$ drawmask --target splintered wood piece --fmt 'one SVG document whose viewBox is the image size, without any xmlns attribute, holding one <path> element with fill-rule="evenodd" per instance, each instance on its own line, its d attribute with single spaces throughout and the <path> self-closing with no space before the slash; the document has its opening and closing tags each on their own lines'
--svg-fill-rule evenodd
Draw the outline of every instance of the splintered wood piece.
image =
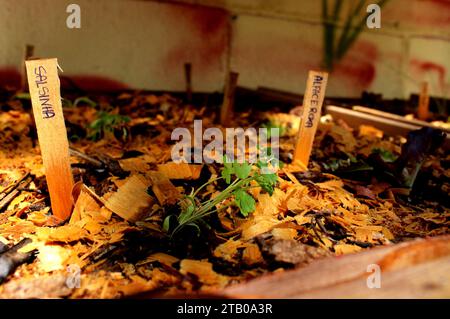
<svg viewBox="0 0 450 319">
<path fill-rule="evenodd" d="M 34 54 L 34 47 L 33 45 L 29 45 L 27 44 L 25 48 L 24 57 L 24 62 L 22 70 L 21 83 L 21 89 L 22 91 L 26 91 L 28 89 L 27 80 L 27 74 L 26 70 L 25 61 L 29 60 Z"/>
<path fill-rule="evenodd" d="M 157 167 L 158 171 L 164 174 L 167 178 L 172 179 L 176 179 L 195 180 L 199 178 L 203 165 L 196 165 L 184 163 L 179 163 L 170 162 L 163 164 L 159 164 Z"/>
<path fill-rule="evenodd" d="M 161 205 L 175 205 L 181 197 L 181 193 L 170 181 L 166 175 L 160 172 L 149 172 L 149 176 L 152 182 L 152 190 Z"/>
<path fill-rule="evenodd" d="M 134 222 L 142 219 L 149 210 L 148 209 L 154 202 L 152 197 L 147 192 L 150 183 L 141 175 L 131 175 L 126 181 L 118 190 L 117 192 L 105 200 L 105 206 L 113 212 L 127 221 Z"/>
<path fill-rule="evenodd" d="M 185 63 L 184 65 L 184 69 L 186 85 L 186 97 L 188 102 L 191 102 L 192 100 L 192 84 L 191 75 L 192 67 L 191 63 Z"/>
<path fill-rule="evenodd" d="M 72 210 L 71 191 L 74 184 L 70 166 L 69 147 L 62 109 L 60 91 L 60 84 L 57 71 L 58 66 L 56 57 L 52 59 L 45 59 L 26 61 L 27 75 L 33 110 L 38 136 L 51 202 L 53 214 L 58 218 L 65 221 L 70 215 Z"/>
<path fill-rule="evenodd" d="M 77 193 L 74 207 L 73 212 L 69 221 L 69 225 L 75 223 L 79 221 L 84 217 L 86 212 L 95 212 L 99 211 L 104 202 L 100 202 L 96 197 L 92 196 L 92 194 L 88 187 L 80 182 L 75 184 L 74 189 L 71 193 Z"/>
<path fill-rule="evenodd" d="M 228 124 L 232 117 L 234 106 L 234 99 L 239 73 L 233 72 L 229 72 L 224 92 L 223 103 L 221 108 L 220 121 L 221 125 L 225 126 Z"/>
<path fill-rule="evenodd" d="M 428 86 L 428 82 L 423 82 L 421 87 L 421 91 L 419 96 L 418 117 L 421 120 L 425 120 L 428 118 L 429 114 L 429 99 Z"/>
<path fill-rule="evenodd" d="M 450 249 L 450 236 L 446 235 L 432 238 L 422 239 L 391 245 L 383 246 L 344 256 L 326 258 L 314 261 L 306 267 L 263 276 L 248 282 L 231 286 L 223 291 L 227 297 L 236 298 L 356 298 L 404 298 L 408 296 L 415 297 L 422 295 L 422 298 L 446 295 L 450 294 L 450 285 L 448 281 L 442 280 L 449 271 Z M 379 266 L 381 271 L 381 289 L 369 289 L 367 283 L 368 277 L 374 274 L 374 270 L 369 270 L 368 265 Z M 440 283 L 435 289 L 430 289 L 429 284 L 437 281 Z M 435 265 L 430 268 L 426 265 Z M 437 277 L 433 272 L 437 272 Z"/>
<path fill-rule="evenodd" d="M 307 83 L 303 101 L 303 111 L 301 119 L 299 132 L 297 138 L 296 145 L 294 153 L 293 162 L 300 162 L 307 168 L 315 135 L 321 116 L 321 109 L 323 104 L 328 77 L 328 72 L 309 71 Z"/>
</svg>

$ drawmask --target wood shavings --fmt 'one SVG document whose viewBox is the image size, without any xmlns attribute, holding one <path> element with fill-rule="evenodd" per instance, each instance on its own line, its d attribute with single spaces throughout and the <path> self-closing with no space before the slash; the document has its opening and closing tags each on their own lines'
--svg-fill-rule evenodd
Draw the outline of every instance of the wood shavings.
<svg viewBox="0 0 450 319">
<path fill-rule="evenodd" d="M 91 193 L 86 190 L 86 188 L 83 188 L 78 196 L 77 200 L 74 207 L 69 223 L 70 224 L 76 223 L 85 217 L 87 212 L 92 211 L 94 212 L 99 210 L 100 206 L 97 202 L 92 196 Z"/>
<path fill-rule="evenodd" d="M 256 264 L 262 263 L 264 261 L 263 257 L 259 248 L 256 244 L 248 244 L 243 251 L 242 258 L 243 262 L 247 265 L 252 266 Z"/>
<path fill-rule="evenodd" d="M 149 175 L 152 182 L 152 188 L 153 192 L 161 205 L 172 205 L 176 204 L 181 197 L 179 190 L 175 187 L 165 175 L 159 172 L 151 172 Z"/>
<path fill-rule="evenodd" d="M 164 164 L 159 164 L 157 167 L 158 171 L 165 175 L 167 178 L 171 179 L 194 180 L 198 179 L 203 165 L 196 165 L 181 163 L 168 162 Z"/>
<path fill-rule="evenodd" d="M 262 235 L 257 238 L 259 244 L 263 253 L 272 257 L 276 262 L 297 265 L 309 263 L 313 260 L 324 257 L 331 254 L 326 250 L 319 247 L 315 247 L 303 244 L 293 240 L 275 239 L 267 235 Z"/>
<path fill-rule="evenodd" d="M 39 261 L 39 268 L 45 272 L 50 272 L 65 269 L 65 263 L 71 252 L 67 250 L 60 246 L 52 246 L 48 245 L 48 246 L 45 245 L 38 248 L 39 252 L 37 257 Z"/>
<path fill-rule="evenodd" d="M 406 193 L 387 181 L 378 179 L 378 173 L 369 172 L 371 179 L 364 181 L 339 176 L 335 171 L 325 170 L 323 164 L 331 157 L 352 161 L 367 160 L 375 147 L 398 157 L 401 150 L 401 138 L 390 137 L 371 127 L 363 127 L 354 131 L 344 124 L 328 120 L 320 123 L 309 167 L 289 163 L 298 127 L 297 115 L 276 114 L 269 117 L 272 125 L 284 127 L 280 139 L 280 154 L 285 164 L 278 173 L 278 184 L 272 197 L 253 182 L 248 192 L 256 201 L 256 209 L 246 217 L 242 216 L 230 198 L 215 207 L 230 205 L 204 219 L 211 228 L 197 237 L 188 232 L 177 240 L 171 240 L 161 226 L 169 213 L 179 217 L 179 200 L 207 181 L 221 176 L 221 166 L 171 163 L 171 130 L 181 124 L 189 126 L 201 113 L 205 128 L 215 125 L 208 109 L 196 110 L 167 95 L 159 96 L 133 92 L 124 94 L 118 100 L 106 98 L 104 103 L 121 107 L 113 111 L 131 117 L 126 128 L 129 136 L 123 141 L 111 134 L 96 142 L 81 138 L 73 143 L 73 147 L 91 156 L 113 159 L 128 176 L 118 174 L 74 157 L 70 159 L 78 181 L 73 190 L 74 209 L 69 223 L 53 224 L 39 150 L 26 135 L 31 127 L 31 120 L 26 112 L 0 114 L 0 138 L 11 152 L 0 152 L 0 195 L 29 170 L 32 180 L 25 190 L 20 190 L 0 215 L 0 240 L 10 247 L 25 237 L 33 240 L 21 252 L 39 251 L 36 259 L 30 264 L 19 267 L 6 284 L 0 286 L 0 296 L 94 298 L 118 298 L 162 291 L 175 292 L 197 290 L 213 290 L 270 272 L 284 273 L 286 268 L 302 267 L 317 259 L 337 255 L 357 255 L 380 245 L 387 245 L 417 237 L 436 236 L 448 233 L 450 211 L 442 205 L 426 201 L 414 205 L 405 199 Z M 97 117 L 97 109 L 80 106 L 66 110 L 66 121 L 78 129 L 89 126 Z M 433 177 L 450 176 L 450 171 L 442 166 L 450 157 L 437 155 L 427 159 L 423 166 Z M 66 268 L 71 263 L 81 268 L 81 288 L 65 291 L 62 286 Z M 216 181 L 204 188 L 195 199 L 202 202 L 220 195 L 224 188 L 222 181 Z M 252 115 L 247 114 L 239 118 L 245 128 Z M 37 285 L 47 285 L 54 288 L 54 293 Z M 49 278 L 63 273 L 62 279 Z"/>
<path fill-rule="evenodd" d="M 297 230 L 290 228 L 276 228 L 272 230 L 272 235 L 273 235 L 275 239 L 279 239 L 292 240 L 297 236 Z"/>
<path fill-rule="evenodd" d="M 70 225 L 66 225 L 56 228 L 52 228 L 44 227 L 36 229 L 36 236 L 40 241 L 49 242 L 60 242 L 67 243 L 77 241 L 88 236 L 87 231 L 79 227 Z"/>
<path fill-rule="evenodd" d="M 366 136 L 371 137 L 382 138 L 384 134 L 384 132 L 372 126 L 368 125 L 360 125 L 359 130 L 359 136 Z"/>
<path fill-rule="evenodd" d="M 152 262 L 157 261 L 168 266 L 172 266 L 174 264 L 179 261 L 179 259 L 173 256 L 163 253 L 156 253 L 147 257 L 147 258 L 137 264 L 139 265 L 143 265 L 147 263 L 151 263 Z"/>
<path fill-rule="evenodd" d="M 146 192 L 150 184 L 141 175 L 133 175 L 127 179 L 123 186 L 119 188 L 119 190 L 105 201 L 105 206 L 113 212 L 126 220 L 133 222 L 140 220 L 147 214 L 147 210 L 153 203 L 153 198 Z"/>
<path fill-rule="evenodd" d="M 357 252 L 361 250 L 361 247 L 356 245 L 344 244 L 339 244 L 334 246 L 334 250 L 337 255 L 341 255 L 346 254 L 353 253 Z"/>
<path fill-rule="evenodd" d="M 212 264 L 206 261 L 194 260 L 189 259 L 185 259 L 180 262 L 180 273 L 185 275 L 190 274 L 194 275 L 198 277 L 199 281 L 206 285 L 210 285 L 214 286 L 223 287 L 228 281 L 227 277 L 216 273 L 212 268 Z"/>
<path fill-rule="evenodd" d="M 240 248 L 244 246 L 244 245 L 243 241 L 230 239 L 225 242 L 217 246 L 214 251 L 213 254 L 215 257 L 220 258 L 224 260 L 229 262 L 236 263 L 237 261 L 236 256 L 238 252 L 238 248 Z"/>
<path fill-rule="evenodd" d="M 24 299 L 47 298 L 60 298 L 69 296 L 73 292 L 74 288 L 69 288 L 66 283 L 67 277 L 63 275 L 56 274 L 56 275 L 41 276 L 37 278 L 25 278 L 20 280 L 8 282 L 2 286 L 2 290 L 0 292 L 0 298 L 11 299 Z"/>
</svg>

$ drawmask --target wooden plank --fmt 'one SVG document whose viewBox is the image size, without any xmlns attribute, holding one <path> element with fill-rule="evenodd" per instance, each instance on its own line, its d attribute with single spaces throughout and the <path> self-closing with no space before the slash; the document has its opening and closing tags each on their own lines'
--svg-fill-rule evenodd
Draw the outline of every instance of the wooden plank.
<svg viewBox="0 0 450 319">
<path fill-rule="evenodd" d="M 420 125 L 403 122 L 396 120 L 382 117 L 336 106 L 326 106 L 326 113 L 332 115 L 334 119 L 341 119 L 347 123 L 351 127 L 358 130 L 360 125 L 370 125 L 375 127 L 392 136 L 407 136 L 409 131 L 421 129 Z M 447 137 L 443 147 L 446 149 L 450 149 L 450 134 L 447 133 Z"/>
<path fill-rule="evenodd" d="M 33 110 L 38 136 L 51 202 L 52 212 L 58 219 L 65 220 L 70 216 L 72 210 L 71 191 L 74 183 L 69 160 L 69 147 L 62 109 L 60 91 L 60 84 L 57 71 L 58 66 L 56 57 L 52 59 L 45 59 L 26 61 L 27 75 Z"/>
<path fill-rule="evenodd" d="M 321 110 L 323 104 L 328 77 L 328 72 L 309 71 L 307 83 L 303 103 L 303 111 L 301 119 L 299 132 L 298 134 L 294 153 L 293 162 L 300 162 L 307 168 L 315 135 L 320 120 Z"/>
<path fill-rule="evenodd" d="M 434 271 L 441 275 L 449 271 L 448 261 L 450 257 L 450 235 L 411 241 L 394 245 L 382 246 L 357 253 L 336 257 L 327 258 L 313 262 L 305 267 L 288 271 L 266 275 L 245 283 L 238 284 L 218 292 L 232 298 L 334 298 L 351 297 L 366 298 L 376 295 L 392 298 L 401 298 L 413 290 L 411 286 L 420 286 L 412 279 L 420 277 L 421 293 L 434 292 L 426 288 L 424 284 L 435 280 Z M 370 264 L 380 265 L 381 271 L 381 289 L 369 289 L 366 284 L 368 276 L 374 273 L 367 270 Z M 439 293 L 449 294 L 450 289 L 450 283 L 448 279 Z M 385 285 L 389 285 L 389 289 L 384 290 Z M 433 267 L 429 267 L 430 263 L 435 263 Z M 407 276 L 407 274 L 415 274 L 415 276 Z"/>
<path fill-rule="evenodd" d="M 450 286 L 448 278 L 450 271 L 450 256 L 448 256 L 427 262 L 418 264 L 401 270 L 385 272 L 381 273 L 381 288 L 368 288 L 367 283 L 367 277 L 372 273 L 367 273 L 366 275 L 348 282 L 343 282 L 331 287 L 305 292 L 296 296 L 296 298 L 326 298 L 331 299 L 352 298 L 374 298 L 378 299 L 389 298 L 450 298 Z"/>
<path fill-rule="evenodd" d="M 223 103 L 221 109 L 220 118 L 220 122 L 222 126 L 227 126 L 232 118 L 234 109 L 234 98 L 239 74 L 235 72 L 229 72 L 226 83 L 224 93 Z"/>
<path fill-rule="evenodd" d="M 425 121 L 414 119 L 408 119 L 400 115 L 395 114 L 382 111 L 366 107 L 360 106 L 353 106 L 352 108 L 353 110 L 361 112 L 378 116 L 409 124 L 418 126 L 436 128 L 446 131 L 446 132 L 450 132 L 450 130 L 445 128 L 434 126 L 431 124 Z"/>
</svg>

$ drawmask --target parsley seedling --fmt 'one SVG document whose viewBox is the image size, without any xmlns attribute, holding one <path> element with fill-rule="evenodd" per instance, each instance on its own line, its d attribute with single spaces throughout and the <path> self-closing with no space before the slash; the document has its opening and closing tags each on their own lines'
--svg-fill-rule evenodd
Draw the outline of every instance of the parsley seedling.
<svg viewBox="0 0 450 319">
<path fill-rule="evenodd" d="M 117 114 L 112 114 L 104 111 L 100 111 L 96 120 L 89 125 L 90 133 L 88 136 L 91 139 L 95 141 L 100 139 L 102 137 L 107 133 L 112 133 L 116 129 L 120 129 L 122 134 L 122 138 L 125 140 L 128 134 L 125 124 L 130 121 L 130 117 Z"/>
<path fill-rule="evenodd" d="M 172 237 L 186 227 L 194 227 L 199 235 L 200 233 L 200 225 L 208 226 L 204 220 L 205 217 L 229 206 L 229 205 L 217 208 L 217 205 L 227 199 L 234 197 L 234 203 L 239 209 L 241 214 L 246 217 L 255 210 L 256 206 L 255 199 L 246 191 L 252 187 L 251 182 L 256 181 L 262 189 L 272 195 L 277 182 L 277 175 L 274 173 L 265 174 L 261 173 L 262 168 L 267 168 L 267 163 L 258 162 L 254 170 L 249 163 L 243 163 L 229 162 L 225 157 L 224 166 L 220 177 L 211 180 L 204 184 L 195 191 L 185 197 L 179 204 L 181 211 L 179 215 L 170 215 L 166 217 L 163 223 L 163 229 Z M 201 202 L 197 198 L 199 191 L 209 185 L 222 179 L 229 185 L 219 195 L 211 199 Z"/>
</svg>

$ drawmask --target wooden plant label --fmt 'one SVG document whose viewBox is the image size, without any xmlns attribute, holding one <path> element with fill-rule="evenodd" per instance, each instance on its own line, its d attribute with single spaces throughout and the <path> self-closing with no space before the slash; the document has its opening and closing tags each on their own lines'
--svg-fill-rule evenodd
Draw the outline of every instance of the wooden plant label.
<svg viewBox="0 0 450 319">
<path fill-rule="evenodd" d="M 69 160 L 69 147 L 62 109 L 60 93 L 60 84 L 58 76 L 58 71 L 57 58 L 51 59 L 43 59 L 26 61 L 27 77 L 37 131 L 51 202 L 52 210 L 54 215 L 61 220 L 65 220 L 70 216 L 72 209 L 71 191 L 74 183 Z"/>
<path fill-rule="evenodd" d="M 428 118 L 429 114 L 429 99 L 428 88 L 428 84 L 427 82 L 423 82 L 421 87 L 421 91 L 419 96 L 418 117 L 421 120 L 425 120 Z"/>
<path fill-rule="evenodd" d="M 307 83 L 303 101 L 303 112 L 301 118 L 300 126 L 293 158 L 294 162 L 298 162 L 307 168 L 315 135 L 320 119 L 322 106 L 324 99 L 328 76 L 327 72 L 309 71 Z"/>
<path fill-rule="evenodd" d="M 225 126 L 228 124 L 232 117 L 235 91 L 237 84 L 239 74 L 235 72 L 229 72 L 226 84 L 225 86 L 223 102 L 221 109 L 220 120 L 221 125 Z"/>
</svg>

